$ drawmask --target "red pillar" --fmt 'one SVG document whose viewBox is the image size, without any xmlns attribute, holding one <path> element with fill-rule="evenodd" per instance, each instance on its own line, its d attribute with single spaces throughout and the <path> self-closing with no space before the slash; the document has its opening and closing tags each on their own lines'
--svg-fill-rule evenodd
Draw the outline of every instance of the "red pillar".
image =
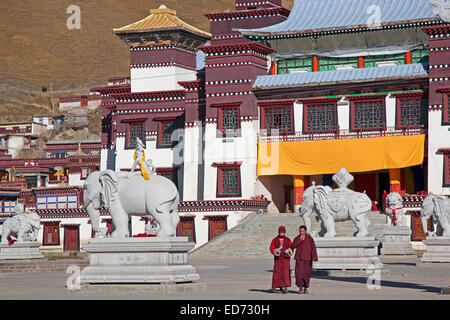
<svg viewBox="0 0 450 320">
<path fill-rule="evenodd" d="M 303 176 L 298 175 L 294 176 L 294 212 L 297 213 L 299 212 L 299 208 L 301 207 L 302 203 L 302 199 L 305 188 L 305 177 Z"/>
<path fill-rule="evenodd" d="M 401 169 L 389 169 L 390 185 L 390 191 L 392 192 L 396 192 L 401 193 Z"/>
<path fill-rule="evenodd" d="M 405 53 L 405 63 L 408 64 L 412 64 L 412 53 L 413 52 L 409 51 Z"/>
<path fill-rule="evenodd" d="M 358 68 L 364 68 L 364 57 L 360 56 L 359 58 L 358 56 Z"/>
<path fill-rule="evenodd" d="M 313 72 L 315 72 L 319 71 L 319 63 L 318 58 L 317 56 L 313 56 Z"/>
</svg>

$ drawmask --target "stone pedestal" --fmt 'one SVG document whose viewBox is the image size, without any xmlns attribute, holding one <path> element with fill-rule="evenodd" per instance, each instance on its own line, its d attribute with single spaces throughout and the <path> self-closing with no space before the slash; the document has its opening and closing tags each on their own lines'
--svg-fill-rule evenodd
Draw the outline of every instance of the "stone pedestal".
<svg viewBox="0 0 450 320">
<path fill-rule="evenodd" d="M 405 226 L 386 226 L 383 231 L 384 237 L 382 243 L 381 254 L 386 255 L 414 255 L 414 250 L 410 241 L 411 231 L 409 227 Z"/>
<path fill-rule="evenodd" d="M 313 269 L 318 270 L 365 270 L 369 269 L 374 270 L 382 269 L 383 265 L 378 257 L 378 247 L 380 242 L 371 237 L 362 238 L 350 237 L 337 237 L 333 238 L 313 238 L 316 244 L 319 261 L 313 263 Z"/>
<path fill-rule="evenodd" d="M 164 284 L 187 283 L 200 280 L 200 276 L 192 266 L 187 264 L 187 252 L 193 248 L 195 244 L 188 242 L 187 237 L 179 237 L 175 238 L 128 238 L 124 239 L 104 238 L 90 239 L 88 244 L 82 248 L 89 253 L 90 265 L 82 270 L 80 277 L 81 283 L 88 284 Z"/>
<path fill-rule="evenodd" d="M 428 238 L 423 242 L 427 247 L 427 249 L 423 256 L 422 255 L 421 261 L 425 263 L 450 263 L 450 237 L 434 237 L 432 238 Z"/>
<path fill-rule="evenodd" d="M 34 242 L 16 242 L 10 246 L 7 244 L 0 244 L 0 260 L 21 260 L 38 259 L 42 259 L 44 258 L 43 254 L 39 251 L 40 243 Z"/>
</svg>

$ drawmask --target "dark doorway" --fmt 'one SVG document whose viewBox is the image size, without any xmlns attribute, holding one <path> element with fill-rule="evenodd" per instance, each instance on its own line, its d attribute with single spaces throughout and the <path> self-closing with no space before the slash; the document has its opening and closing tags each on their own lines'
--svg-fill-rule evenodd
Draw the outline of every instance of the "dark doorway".
<svg viewBox="0 0 450 320">
<path fill-rule="evenodd" d="M 389 173 L 387 172 L 383 172 L 385 173 L 379 173 L 378 176 L 378 202 L 381 206 L 382 202 L 382 199 L 384 191 L 388 192 L 389 194 L 390 190 L 390 184 Z"/>
</svg>

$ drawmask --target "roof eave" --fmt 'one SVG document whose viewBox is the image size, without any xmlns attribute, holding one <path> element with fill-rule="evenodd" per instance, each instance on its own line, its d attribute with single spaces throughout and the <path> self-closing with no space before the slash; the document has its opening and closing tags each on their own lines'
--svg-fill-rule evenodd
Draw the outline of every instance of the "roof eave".
<svg viewBox="0 0 450 320">
<path fill-rule="evenodd" d="M 378 30 L 382 27 L 391 26 L 399 26 L 403 24 L 407 24 L 423 22 L 437 22 L 441 19 L 437 18 L 431 18 L 427 19 L 420 19 L 400 21 L 390 22 L 386 23 L 382 23 L 378 26 L 365 24 L 366 25 L 361 25 L 347 26 L 332 28 L 312 29 L 292 31 L 280 32 L 263 32 L 247 31 L 244 29 L 240 29 L 239 31 L 242 35 L 247 36 L 257 36 L 263 38 L 270 38 L 276 36 L 288 36 L 294 37 L 300 35 L 304 35 L 320 33 L 342 31 L 346 31 L 350 32 L 355 31 L 360 31 L 357 29 L 365 28 L 364 32 L 365 31 L 371 31 Z"/>
<path fill-rule="evenodd" d="M 377 78 L 360 80 L 340 81 L 328 82 L 310 83 L 301 85 L 297 84 L 280 86 L 260 87 L 256 87 L 252 88 L 252 91 L 262 91 L 282 89 L 293 88 L 304 88 L 317 86 L 321 87 L 332 86 L 347 84 L 354 84 L 372 82 L 374 83 L 379 82 L 393 81 L 400 80 L 419 80 L 423 79 L 424 80 L 428 79 L 428 74 L 423 76 L 396 77 L 382 78 L 384 79 Z"/>
</svg>

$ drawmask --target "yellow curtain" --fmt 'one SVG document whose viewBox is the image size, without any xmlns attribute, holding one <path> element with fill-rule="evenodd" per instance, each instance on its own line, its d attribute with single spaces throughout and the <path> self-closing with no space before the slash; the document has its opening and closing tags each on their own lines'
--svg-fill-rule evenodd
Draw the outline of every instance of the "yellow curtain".
<svg viewBox="0 0 450 320">
<path fill-rule="evenodd" d="M 399 136 L 353 139 L 344 139 L 292 142 L 271 142 L 258 144 L 258 161 L 257 172 L 258 176 L 277 175 L 303 175 L 334 174 L 343 166 L 350 172 L 364 172 L 384 169 L 403 168 L 421 164 L 424 159 L 424 151 L 425 135 L 412 135 L 410 136 Z"/>
</svg>

